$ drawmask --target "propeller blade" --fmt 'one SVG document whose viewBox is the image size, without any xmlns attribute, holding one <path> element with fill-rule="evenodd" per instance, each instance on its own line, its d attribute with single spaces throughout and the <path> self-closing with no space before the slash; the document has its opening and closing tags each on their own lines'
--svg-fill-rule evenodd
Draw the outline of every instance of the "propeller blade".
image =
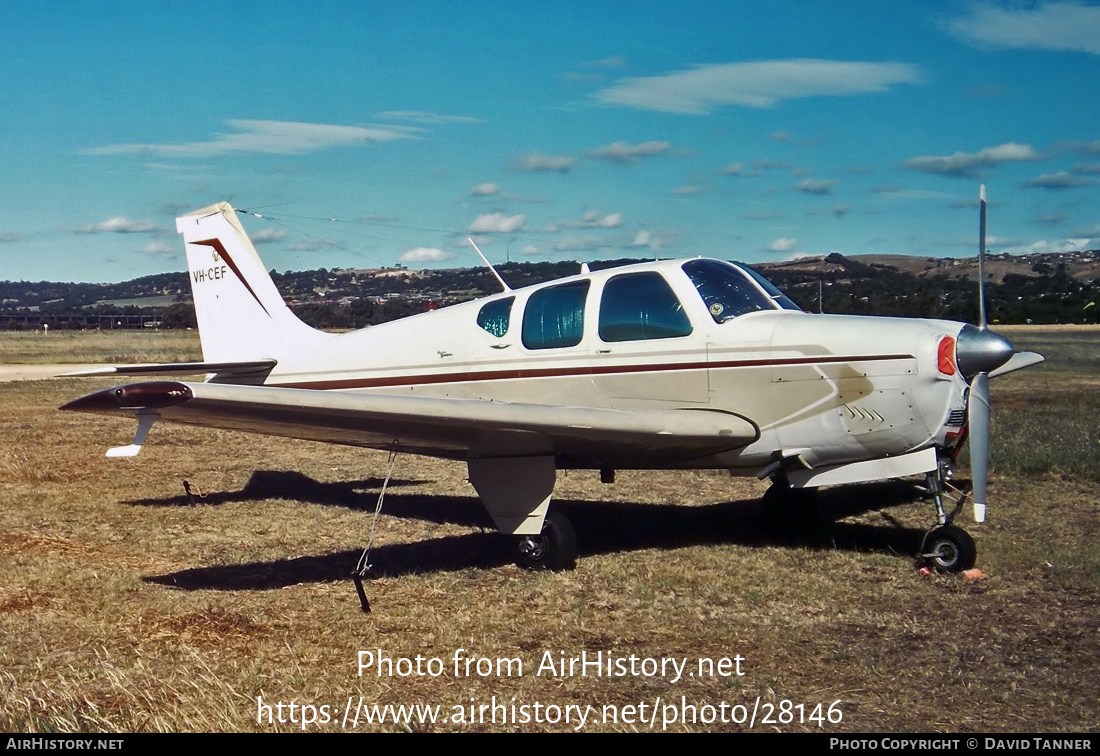
<svg viewBox="0 0 1100 756">
<path fill-rule="evenodd" d="M 986 515 L 990 436 L 990 397 L 988 373 L 980 372 L 971 380 L 968 402 L 968 415 L 973 494 L 974 520 L 979 523 L 984 522 Z"/>
</svg>

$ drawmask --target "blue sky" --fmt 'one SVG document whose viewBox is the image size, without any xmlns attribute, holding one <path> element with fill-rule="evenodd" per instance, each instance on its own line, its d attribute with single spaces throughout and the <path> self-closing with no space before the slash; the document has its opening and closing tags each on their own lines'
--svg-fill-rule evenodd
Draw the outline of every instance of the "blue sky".
<svg viewBox="0 0 1100 756">
<path fill-rule="evenodd" d="M 1100 5 L 1068 2 L 598 2 L 322 2 L 311 8 L 299 2 L 0 2 L 0 279 L 114 281 L 185 267 L 173 217 L 223 199 L 264 216 L 243 220 L 267 265 L 278 270 L 393 265 L 448 267 L 478 264 L 465 239 L 473 235 L 491 261 L 706 255 L 754 262 L 837 252 L 961 256 L 975 254 L 978 184 L 989 186 L 991 251 L 1018 252 L 1100 248 Z"/>
</svg>

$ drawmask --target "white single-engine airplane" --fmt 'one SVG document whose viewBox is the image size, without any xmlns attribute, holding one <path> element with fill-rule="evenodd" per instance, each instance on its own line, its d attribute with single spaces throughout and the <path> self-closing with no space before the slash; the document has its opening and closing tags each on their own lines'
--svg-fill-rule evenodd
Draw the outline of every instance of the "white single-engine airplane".
<svg viewBox="0 0 1100 756">
<path fill-rule="evenodd" d="M 184 237 L 203 354 L 203 362 L 105 367 L 80 375 L 208 374 L 205 382 L 155 381 L 118 386 L 70 402 L 61 409 L 137 416 L 134 443 L 107 451 L 109 457 L 137 455 L 153 422 L 161 420 L 464 460 L 472 483 L 499 531 L 519 537 L 519 563 L 530 568 L 568 569 L 576 560 L 576 537 L 567 519 L 549 507 L 558 468 L 598 469 L 608 482 L 616 469 L 713 468 L 772 480 L 764 506 L 781 507 L 799 503 L 817 487 L 925 474 L 938 515 L 921 548 L 923 559 L 942 572 L 972 568 L 976 553 L 972 537 L 952 523 L 965 498 L 945 495 L 952 459 L 969 430 L 976 521 L 984 520 L 989 438 L 989 378 L 1042 361 L 1040 354 L 1015 352 L 1011 342 L 985 328 L 984 304 L 979 327 L 948 321 L 805 313 L 766 279 L 746 267 L 710 259 L 668 260 L 609 269 L 511 290 L 477 300 L 344 334 L 323 333 L 306 326 L 287 308 L 229 203 L 220 203 L 178 218 L 177 229 Z M 984 249 L 985 204 L 983 186 L 981 236 Z"/>
</svg>

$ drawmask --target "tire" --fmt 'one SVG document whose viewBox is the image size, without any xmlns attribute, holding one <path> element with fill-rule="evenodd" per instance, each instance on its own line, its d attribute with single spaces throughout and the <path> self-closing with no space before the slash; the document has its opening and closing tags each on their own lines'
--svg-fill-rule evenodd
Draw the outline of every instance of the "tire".
<svg viewBox="0 0 1100 756">
<path fill-rule="evenodd" d="M 941 573 L 957 573 L 973 568 L 976 561 L 976 547 L 972 537 L 964 530 L 954 525 L 944 525 L 934 529 L 925 537 L 922 555 L 928 566 Z"/>
<path fill-rule="evenodd" d="M 522 537 L 519 542 L 519 552 L 517 556 L 517 564 L 524 569 L 535 571 L 560 571 L 574 569 L 578 550 L 575 532 L 569 520 L 559 512 L 549 512 L 545 518 L 542 531 L 539 535 Z"/>
</svg>

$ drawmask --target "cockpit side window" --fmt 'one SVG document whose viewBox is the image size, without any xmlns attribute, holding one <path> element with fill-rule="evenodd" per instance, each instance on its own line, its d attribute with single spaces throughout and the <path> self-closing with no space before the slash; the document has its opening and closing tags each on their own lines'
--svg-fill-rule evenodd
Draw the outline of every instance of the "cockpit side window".
<svg viewBox="0 0 1100 756">
<path fill-rule="evenodd" d="M 531 350 L 567 347 L 579 344 L 583 336 L 585 302 L 589 288 L 589 280 L 583 280 L 541 289 L 531 294 L 525 307 L 522 325 L 522 340 L 525 347 Z"/>
<path fill-rule="evenodd" d="M 717 260 L 697 259 L 684 263 L 682 268 L 695 286 L 715 322 L 722 323 L 747 313 L 777 308 L 773 300 L 757 287 L 743 270 L 731 264 Z"/>
<path fill-rule="evenodd" d="M 477 325 L 492 335 L 498 337 L 503 337 L 509 329 L 511 308 L 514 302 L 515 297 L 507 297 L 486 303 L 480 310 L 477 317 Z"/>
<path fill-rule="evenodd" d="M 692 332 L 692 326 L 680 302 L 663 276 L 656 272 L 642 272 L 618 275 L 609 279 L 603 289 L 599 313 L 599 337 L 606 342 L 615 342 L 670 338 L 686 336 Z"/>
</svg>

